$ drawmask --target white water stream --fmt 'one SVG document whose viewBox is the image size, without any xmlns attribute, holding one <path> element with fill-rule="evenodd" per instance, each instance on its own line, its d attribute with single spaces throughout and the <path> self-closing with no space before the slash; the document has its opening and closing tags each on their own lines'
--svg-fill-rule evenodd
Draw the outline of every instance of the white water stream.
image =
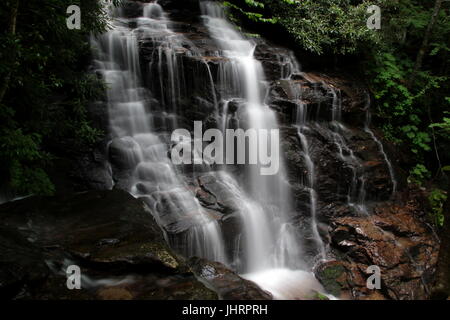
<svg viewBox="0 0 450 320">
<path fill-rule="evenodd" d="M 113 29 L 97 38 L 91 40 L 96 56 L 94 63 L 97 72 L 101 73 L 107 84 L 107 103 L 112 137 L 121 150 L 131 169 L 128 185 L 128 191 L 136 197 L 149 198 L 153 215 L 165 231 L 182 232 L 186 224 L 190 226 L 184 234 L 182 248 L 186 256 L 199 256 L 226 263 L 222 234 L 217 222 L 201 206 L 193 193 L 184 182 L 179 179 L 168 156 L 167 143 L 154 130 L 157 111 L 153 112 L 153 93 L 143 86 L 140 69 L 138 37 L 152 38 L 157 47 L 157 62 L 161 80 L 166 73 L 169 86 L 161 85 L 161 103 L 164 107 L 163 126 L 168 132 L 176 127 L 176 108 L 180 87 L 179 82 L 176 52 L 182 49 L 177 35 L 170 30 L 170 23 L 158 3 L 149 3 L 144 8 L 142 17 L 135 20 L 137 28 L 133 29 L 128 26 L 131 21 L 122 17 L 119 9 L 118 17 L 112 19 Z M 177 247 L 181 247 L 178 242 L 172 243 L 170 238 L 168 242 Z M 111 9 L 111 15 L 117 10 Z"/>
<path fill-rule="evenodd" d="M 262 287 L 273 293 L 276 298 L 292 299 L 302 297 L 312 290 L 322 291 L 321 286 L 310 272 L 297 269 L 303 266 L 301 246 L 298 240 L 299 232 L 291 223 L 292 199 L 289 190 L 284 167 L 281 160 L 279 173 L 272 176 L 261 176 L 259 166 L 248 166 L 245 173 L 248 190 L 248 195 L 243 200 L 244 208 L 241 212 L 244 230 L 246 261 L 244 270 L 244 277 L 257 283 Z M 275 113 L 264 103 L 265 91 L 265 78 L 261 63 L 254 58 L 255 43 L 243 37 L 227 20 L 222 8 L 213 2 L 206 1 L 201 3 L 205 24 L 214 40 L 218 43 L 221 50 L 218 54 L 223 56 L 230 61 L 225 68 L 221 69 L 221 82 L 229 81 L 228 92 L 238 94 L 234 98 L 240 98 L 244 100 L 245 110 L 245 118 L 249 128 L 260 130 L 278 129 Z M 227 126 L 227 114 L 224 113 L 223 128 Z M 225 113 L 229 103 L 225 102 Z M 312 175 L 310 183 L 314 183 Z M 315 236 L 320 239 L 318 232 Z M 234 84 L 240 85 L 237 89 Z M 316 233 L 318 228 L 313 227 Z M 228 85 L 221 83 L 222 87 Z"/>
</svg>

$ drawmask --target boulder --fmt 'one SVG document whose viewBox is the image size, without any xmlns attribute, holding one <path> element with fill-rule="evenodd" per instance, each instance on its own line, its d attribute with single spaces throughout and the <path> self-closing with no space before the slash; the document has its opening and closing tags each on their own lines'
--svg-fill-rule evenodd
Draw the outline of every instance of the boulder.
<svg viewBox="0 0 450 320">
<path fill-rule="evenodd" d="M 208 299 L 215 298 L 216 294 L 197 281 L 182 259 L 169 248 L 159 227 L 143 202 L 120 190 L 111 191 L 94 191 L 55 197 L 33 197 L 0 206 L 0 221 L 2 228 L 0 245 L 3 253 L 0 257 L 0 296 L 13 299 L 27 298 L 38 299 L 108 299 L 112 298 L 155 299 L 175 298 L 186 299 Z M 79 265 L 82 272 L 82 290 L 68 290 L 66 286 L 66 268 L 70 265 Z"/>
<path fill-rule="evenodd" d="M 261 289 L 254 283 L 241 277 L 227 268 L 223 264 L 216 262 L 211 262 L 204 259 L 196 258 L 191 258 L 188 263 L 196 276 L 206 283 L 208 287 L 210 287 L 217 292 L 220 298 L 226 300 L 271 300 L 273 295 Z"/>
<path fill-rule="evenodd" d="M 383 297 L 387 299 L 426 299 L 429 293 L 428 288 L 431 283 L 431 277 L 436 266 L 438 250 L 437 240 L 432 231 L 421 219 L 416 212 L 420 207 L 418 203 L 405 206 L 401 205 L 394 205 L 390 202 L 377 205 L 372 216 L 343 216 L 332 218 L 330 229 L 331 242 L 335 256 L 339 258 L 335 261 L 322 263 L 316 270 L 316 275 L 326 289 L 337 297 L 357 299 L 370 299 Z M 377 291 L 368 289 L 366 285 L 366 279 L 372 274 L 367 272 L 368 266 L 378 266 L 381 271 L 381 289 Z"/>
</svg>

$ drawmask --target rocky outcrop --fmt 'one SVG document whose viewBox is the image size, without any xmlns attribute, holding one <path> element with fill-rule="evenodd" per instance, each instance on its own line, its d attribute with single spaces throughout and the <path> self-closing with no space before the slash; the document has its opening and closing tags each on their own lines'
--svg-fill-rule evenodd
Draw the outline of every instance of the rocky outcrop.
<svg viewBox="0 0 450 320">
<path fill-rule="evenodd" d="M 112 191 L 96 191 L 51 198 L 34 197 L 5 204 L 0 207 L 1 238 L 0 275 L 0 296 L 10 299 L 215 299 L 217 295 L 198 281 L 184 261 L 169 249 L 158 226 L 142 201 L 135 199 L 126 192 L 116 190 Z M 66 268 L 70 265 L 78 265 L 82 270 L 82 290 L 68 290 L 66 286 Z"/>
<path fill-rule="evenodd" d="M 419 203 L 412 201 L 402 206 L 389 203 L 379 204 L 374 210 L 374 214 L 368 217 L 353 217 L 347 215 L 333 218 L 330 227 L 331 242 L 336 260 L 323 263 L 316 269 L 316 274 L 326 289 L 338 297 L 349 299 L 424 299 L 428 297 L 433 273 L 437 262 L 438 242 L 434 233 L 422 220 L 420 216 L 422 211 Z M 380 290 L 369 289 L 366 284 L 367 279 L 372 273 L 367 271 L 368 266 L 376 266 L 380 268 L 381 274 L 381 286 Z"/>
<path fill-rule="evenodd" d="M 337 297 L 352 299 L 399 299 L 424 298 L 428 296 L 427 287 L 435 266 L 437 242 L 422 220 L 423 210 L 417 204 L 392 202 L 393 181 L 386 160 L 374 138 L 368 131 L 368 92 L 360 80 L 346 74 L 325 74 L 321 72 L 303 72 L 295 66 L 292 52 L 257 37 L 255 56 L 261 62 L 265 72 L 268 88 L 267 104 L 275 111 L 281 127 L 282 149 L 294 203 L 294 222 L 304 240 L 306 258 L 314 266 L 316 253 L 311 229 L 312 193 L 306 182 L 310 170 L 305 163 L 305 151 L 299 136 L 299 107 L 304 108 L 303 133 L 309 144 L 309 154 L 314 164 L 314 191 L 317 197 L 318 230 L 326 246 L 331 248 L 330 261 L 316 266 L 316 275 L 328 291 Z M 192 260 L 188 266 L 166 246 L 158 227 L 140 201 L 117 190 L 110 192 L 93 192 L 51 200 L 39 198 L 2 207 L 0 218 L 6 225 L 2 243 L 8 255 L 3 261 L 7 267 L 1 277 L 13 297 L 38 297 L 33 288 L 44 288 L 40 297 L 54 297 L 60 295 L 69 298 L 84 295 L 88 298 L 114 299 L 147 298 L 216 298 L 210 287 L 223 299 L 268 299 L 269 295 L 220 264 L 201 260 Z M 147 89 L 154 95 L 147 97 L 152 109 L 153 130 L 168 148 L 172 118 L 176 116 L 177 126 L 191 130 L 193 121 L 203 120 L 205 128 L 218 127 L 218 122 L 227 117 L 229 127 L 246 126 L 243 116 L 247 104 L 242 98 L 226 102 L 220 100 L 240 84 L 225 85 L 220 80 L 220 72 L 230 66 L 227 59 L 218 55 L 220 49 L 200 22 L 198 1 L 159 0 L 173 21 L 171 43 L 162 37 L 149 37 L 137 31 L 142 75 Z M 204 166 L 178 166 L 177 171 L 207 213 L 219 222 L 230 249 L 240 233 L 239 205 L 217 175 L 206 173 Z M 114 182 L 116 188 L 128 190 L 133 163 L 133 141 L 115 139 L 107 146 L 103 144 L 94 152 L 82 157 L 77 168 L 83 189 L 111 189 Z M 65 288 L 65 277 L 58 272 L 65 267 L 64 259 L 77 262 L 93 280 L 92 290 L 68 292 Z M 401 168 L 402 155 L 388 143 L 384 143 L 387 156 L 391 159 L 401 196 L 406 184 Z M 382 290 L 374 291 L 366 288 L 367 267 L 375 264 L 381 268 Z M 191 225 L 188 220 L 177 223 L 175 216 L 166 218 L 170 223 L 163 229 L 176 234 L 186 232 Z M 124 12 L 127 17 L 142 16 L 142 1 L 127 2 Z M 92 115 L 100 127 L 105 127 L 104 105 L 92 105 Z M 139 183 L 135 189 L 143 194 L 150 194 L 156 189 L 152 183 Z M 111 170 L 105 165 L 106 159 L 99 154 L 108 154 Z M 380 133 L 371 127 L 374 136 L 384 142 Z M 11 253 L 17 250 L 23 252 L 20 258 Z M 148 197 L 143 199 L 151 206 L 155 203 Z M 98 279 L 110 278 L 107 285 Z M 232 167 L 235 172 L 238 178 L 240 168 Z M 364 215 L 357 206 L 365 205 Z M 30 267 L 37 261 L 35 273 Z M 54 261 L 50 266 L 44 261 Z"/>
<path fill-rule="evenodd" d="M 437 259 L 438 240 L 423 218 L 427 209 L 420 205 L 426 201 L 422 195 L 409 194 L 405 187 L 406 182 L 398 160 L 402 158 L 388 143 L 384 143 L 393 168 L 397 185 L 396 203 L 392 201 L 393 181 L 384 155 L 373 135 L 381 140 L 379 133 L 368 121 L 368 90 L 351 76 L 331 76 L 313 72 L 292 74 L 293 66 L 288 63 L 289 51 L 271 46 L 260 40 L 255 54 L 262 63 L 270 83 L 269 104 L 277 112 L 282 128 L 282 143 L 296 208 L 300 214 L 296 219 L 298 227 L 304 238 L 305 254 L 313 257 L 317 254 L 314 250 L 309 219 L 311 208 L 310 191 L 304 183 L 310 173 L 304 159 L 304 151 L 295 125 L 298 120 L 300 104 L 304 110 L 302 133 L 309 143 L 309 153 L 315 166 L 315 190 L 317 197 L 318 230 L 323 240 L 331 248 L 328 261 L 315 266 L 315 274 L 328 292 L 342 299 L 427 299 Z M 367 288 L 366 282 L 371 273 L 366 270 L 370 266 L 378 266 L 381 271 L 381 290 L 374 290 Z M 343 127 L 336 129 L 333 120 L 339 120 Z M 339 107 L 339 114 L 333 113 Z M 292 76 L 286 78 L 290 71 Z"/>
<path fill-rule="evenodd" d="M 217 262 L 211 262 L 204 259 L 196 258 L 191 258 L 189 263 L 195 275 L 202 280 L 205 284 L 216 292 L 217 292 L 220 298 L 226 300 L 272 300 L 272 295 L 258 287 L 255 283 L 244 279 L 228 269 L 222 264 Z"/>
</svg>

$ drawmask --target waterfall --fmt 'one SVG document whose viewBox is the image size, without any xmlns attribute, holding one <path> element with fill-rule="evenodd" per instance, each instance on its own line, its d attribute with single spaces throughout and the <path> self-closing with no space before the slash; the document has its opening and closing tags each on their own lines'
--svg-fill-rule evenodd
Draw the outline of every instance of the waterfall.
<svg viewBox="0 0 450 320">
<path fill-rule="evenodd" d="M 308 140 L 306 133 L 312 129 L 309 127 L 307 107 L 302 100 L 302 88 L 291 81 L 293 76 L 296 75 L 301 74 L 300 66 L 295 56 L 291 53 L 288 58 L 283 60 L 279 58 L 283 66 L 281 77 L 289 82 L 289 88 L 292 98 L 296 105 L 294 125 L 297 129 L 297 133 L 300 140 L 304 162 L 307 172 L 303 182 L 304 187 L 308 190 L 310 201 L 311 230 L 319 260 L 326 260 L 326 250 L 325 245 L 319 232 L 318 224 L 317 207 L 318 197 L 316 189 L 316 171 L 314 162 L 310 150 L 310 143 Z"/>
<path fill-rule="evenodd" d="M 289 206 L 291 200 L 283 167 L 275 176 L 261 176 L 259 166 L 248 166 L 245 173 L 249 196 L 259 200 L 260 205 L 241 211 L 245 232 L 247 259 L 246 271 L 251 272 L 262 269 L 277 267 L 288 267 L 289 260 L 295 261 L 291 257 L 299 257 L 293 229 L 289 227 Z M 268 130 L 278 128 L 274 114 L 264 102 L 263 82 L 264 76 L 261 64 L 253 57 L 255 44 L 243 38 L 226 19 L 221 8 L 213 2 L 202 2 L 201 4 L 205 20 L 205 24 L 221 49 L 224 56 L 229 59 L 233 71 L 228 74 L 237 78 L 225 79 L 232 82 L 238 81 L 243 85 L 239 97 L 245 100 L 246 117 L 248 127 L 260 130 Z M 250 152 L 254 152 L 253 148 L 249 148 Z"/>
<path fill-rule="evenodd" d="M 260 165 L 246 166 L 242 183 L 246 186 L 246 192 L 238 194 L 238 189 L 234 188 L 235 198 L 239 198 L 241 205 L 240 216 L 243 224 L 244 260 L 243 276 L 257 283 L 263 288 L 273 293 L 275 297 L 291 299 L 301 297 L 303 293 L 315 288 L 321 292 L 321 287 L 310 272 L 298 270 L 304 268 L 301 244 L 299 240 L 300 232 L 292 223 L 292 200 L 284 166 L 281 160 L 279 172 L 272 176 L 264 176 L 260 174 Z M 227 62 L 219 69 L 219 83 L 217 87 L 221 88 L 223 101 L 222 123 L 223 131 L 227 128 L 229 121 L 228 111 L 231 101 L 238 101 L 243 106 L 242 119 L 246 123 L 246 127 L 260 130 L 278 129 L 278 124 L 274 113 L 265 102 L 267 88 L 261 63 L 253 57 L 256 44 L 242 36 L 226 18 L 222 8 L 214 2 L 202 1 L 201 6 L 205 25 L 221 50 L 215 54 L 226 58 Z M 321 248 L 321 255 L 325 256 L 322 241 L 317 231 L 317 227 L 313 226 L 316 238 Z M 226 176 L 231 176 L 225 168 Z"/>
<path fill-rule="evenodd" d="M 369 95 L 367 95 L 366 106 L 365 108 L 366 112 L 366 116 L 365 120 L 364 129 L 366 132 L 370 134 L 370 135 L 377 145 L 381 153 L 388 168 L 392 185 L 392 195 L 394 195 L 397 189 L 397 182 L 395 177 L 394 170 L 392 164 L 387 155 L 384 149 L 384 147 L 382 143 L 376 136 L 370 127 L 371 123 L 371 117 L 370 106 L 371 100 Z"/>
<path fill-rule="evenodd" d="M 227 263 L 224 248 L 223 237 L 217 221 L 201 205 L 186 183 L 180 179 L 168 156 L 168 142 L 164 132 L 169 132 L 175 128 L 177 121 L 177 104 L 182 88 L 182 81 L 177 52 L 183 49 L 178 36 L 169 29 L 170 22 L 158 3 L 149 3 L 144 6 L 142 17 L 135 19 L 126 19 L 118 9 L 118 17 L 113 17 L 114 10 L 110 10 L 112 30 L 91 40 L 95 56 L 94 67 L 97 74 L 101 74 L 107 85 L 107 106 L 109 118 L 111 139 L 110 147 L 123 158 L 124 176 L 120 180 L 121 186 L 129 191 L 133 196 L 143 199 L 149 206 L 156 220 L 166 233 L 169 244 L 186 256 L 198 256 Z M 152 39 L 154 46 L 153 58 L 150 69 L 154 66 L 158 69 L 160 82 L 150 84 L 151 90 L 143 86 L 138 41 L 143 38 Z M 138 27 L 132 29 L 129 25 L 134 21 Z M 155 94 L 158 88 L 159 102 Z"/>
<path fill-rule="evenodd" d="M 310 199 L 311 227 L 314 239 L 321 259 L 325 259 L 326 255 L 325 246 L 318 230 L 317 209 L 317 193 L 315 189 L 315 166 L 310 154 L 310 148 L 308 140 L 304 132 L 310 129 L 309 128 L 306 123 L 307 113 L 304 105 L 301 101 L 299 96 L 297 100 L 296 123 L 303 152 L 304 161 L 308 172 L 305 186 L 309 189 Z"/>
<path fill-rule="evenodd" d="M 284 164 L 281 159 L 278 173 L 266 176 L 261 174 L 264 164 L 229 165 L 195 164 L 188 168 L 173 164 L 169 154 L 174 145 L 193 143 L 195 156 L 202 157 L 201 141 L 186 136 L 190 133 L 174 135 L 178 142 L 173 143 L 174 131 L 185 123 L 185 102 L 195 85 L 208 92 L 210 104 L 215 109 L 207 111 L 216 119 L 217 127 L 224 133 L 230 128 L 252 129 L 263 132 L 279 129 L 275 114 L 265 102 L 267 85 L 261 63 L 254 58 L 255 44 L 241 35 L 227 20 L 221 7 L 211 2 L 201 2 L 204 24 L 219 49 L 217 52 L 203 52 L 181 34 L 173 31 L 170 19 L 157 2 L 143 4 L 142 17 L 128 19 L 120 9 L 109 9 L 112 30 L 91 40 L 94 55 L 93 70 L 104 79 L 107 85 L 107 102 L 110 141 L 108 153 L 115 185 L 143 200 L 162 229 L 170 246 L 186 257 L 197 256 L 223 263 L 274 294 L 275 298 L 302 298 L 314 290 L 324 292 L 304 260 L 299 227 L 294 224 L 295 211 Z M 210 210 L 197 193 L 199 188 L 208 194 L 211 185 L 224 195 L 235 212 L 229 215 Z M 322 259 L 325 253 L 315 220 L 317 198 L 314 192 L 314 179 L 312 174 L 309 180 L 312 201 L 313 231 Z M 229 234 L 225 228 L 227 219 L 234 219 L 238 226 L 235 234 Z M 265 151 L 271 150 L 276 140 L 268 139 L 261 144 Z M 185 64 L 188 60 L 203 70 L 201 75 L 195 73 L 198 69 L 186 69 Z M 209 64 L 210 59 L 220 59 L 220 64 L 213 74 Z M 248 158 L 257 157 L 255 148 L 247 146 Z M 201 78 L 203 83 L 194 83 L 196 78 Z M 284 74 L 294 67 L 287 65 Z M 142 49 L 146 55 L 142 59 Z"/>
<path fill-rule="evenodd" d="M 353 177 L 347 193 L 347 202 L 349 206 L 355 208 L 357 212 L 365 215 L 369 214 L 366 203 L 366 176 L 364 168 L 361 162 L 354 154 L 353 150 L 348 146 L 343 134 L 348 130 L 342 122 L 341 120 L 342 116 L 342 100 L 340 91 L 329 86 L 333 97 L 332 104 L 332 114 L 330 126 L 331 133 L 338 151 L 339 158 L 351 168 Z"/>
</svg>

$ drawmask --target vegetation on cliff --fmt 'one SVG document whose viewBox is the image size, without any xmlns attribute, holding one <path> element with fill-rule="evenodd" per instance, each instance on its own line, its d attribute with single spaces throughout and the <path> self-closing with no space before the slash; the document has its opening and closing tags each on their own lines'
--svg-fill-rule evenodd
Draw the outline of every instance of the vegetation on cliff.
<svg viewBox="0 0 450 320">
<path fill-rule="evenodd" d="M 450 37 L 450 16 L 448 10 L 448 3 L 438 0 L 434 1 L 388 1 L 384 0 L 370 1 L 334 0 L 329 1 L 265 0 L 231 0 L 223 2 L 229 7 L 230 17 L 236 21 L 251 22 L 254 28 L 268 31 L 281 30 L 288 34 L 288 40 L 302 50 L 329 60 L 338 58 L 353 57 L 352 62 L 356 61 L 375 98 L 377 122 L 385 134 L 385 138 L 409 152 L 409 182 L 430 187 L 430 203 L 435 220 L 440 226 L 443 222 L 442 207 L 447 196 L 445 191 L 448 180 L 446 173 L 450 168 L 450 95 L 450 79 L 448 75 L 450 70 L 450 49 L 448 41 Z M 366 10 L 374 4 L 381 8 L 381 29 L 369 29 L 366 23 L 372 14 Z"/>
<path fill-rule="evenodd" d="M 289 42 L 296 44 L 299 49 L 326 60 L 345 61 L 342 65 L 336 64 L 337 69 L 349 67 L 344 58 L 350 59 L 360 71 L 359 76 L 367 82 L 375 101 L 376 122 L 383 131 L 385 138 L 406 153 L 406 169 L 409 173 L 408 182 L 426 188 L 429 194 L 430 216 L 434 224 L 443 230 L 448 228 L 450 218 L 444 204 L 447 198 L 448 174 L 450 167 L 450 71 L 450 24 L 449 3 L 441 0 L 430 1 L 410 0 L 378 0 L 374 1 L 348 0 L 230 0 L 223 2 L 228 6 L 231 18 L 256 30 L 268 33 L 276 30 L 280 37 L 287 33 Z M 381 9 L 381 29 L 371 29 L 366 26 L 366 22 L 373 12 L 367 10 L 374 4 Z M 445 241 L 449 236 L 443 236 L 439 279 L 446 279 L 448 288 L 448 259 L 443 256 L 448 245 Z"/>
<path fill-rule="evenodd" d="M 352 61 L 371 90 L 375 102 L 376 124 L 383 130 L 385 138 L 406 152 L 406 169 L 409 173 L 409 183 L 425 187 L 429 191 L 430 213 L 435 225 L 442 227 L 441 259 L 438 270 L 438 280 L 445 285 L 438 289 L 445 294 L 449 290 L 448 257 L 450 213 L 448 195 L 448 173 L 450 169 L 450 43 L 450 23 L 449 2 L 441 0 L 428 1 L 412 0 L 227 0 L 222 3 L 229 8 L 230 18 L 263 34 L 276 33 L 301 50 L 324 61 Z M 0 189 L 4 184 L 22 194 L 52 194 L 54 187 L 46 172 L 61 149 L 82 148 L 95 142 L 102 133 L 90 126 L 86 105 L 104 92 L 104 84 L 86 71 L 90 61 L 89 35 L 105 31 L 109 27 L 101 3 L 95 0 L 43 0 L 39 1 L 5 0 L 0 5 L 0 16 L 6 27 L 0 34 L 0 160 Z M 66 27 L 67 9 L 71 5 L 80 5 L 83 15 L 81 30 L 70 30 Z M 371 14 L 366 10 L 373 5 L 381 7 L 381 29 L 369 29 L 366 23 Z M 349 65 L 336 63 L 336 67 L 345 68 Z"/>
<path fill-rule="evenodd" d="M 90 126 L 86 112 L 87 103 L 103 92 L 103 84 L 85 71 L 90 61 L 89 34 L 103 32 L 108 26 L 101 3 L 94 0 L 52 0 L 34 1 L 6 0 L 0 4 L 0 17 L 7 27 L 0 33 L 0 130 L 0 167 L 1 185 L 8 185 L 18 193 L 52 194 L 54 188 L 45 170 L 51 165 L 57 149 L 64 148 L 62 140 L 66 146 L 79 147 L 94 142 L 100 133 Z M 69 30 L 66 25 L 67 9 L 70 5 L 79 5 L 82 12 L 82 30 Z"/>
<path fill-rule="evenodd" d="M 410 181 L 421 184 L 427 180 L 436 176 L 442 178 L 450 163 L 450 154 L 446 151 L 450 146 L 450 122 L 449 113 L 450 107 L 449 48 L 450 26 L 448 4 L 439 0 L 431 2 L 398 0 L 356 1 L 347 0 L 315 1 L 280 0 L 232 0 L 224 2 L 233 20 L 242 19 L 256 29 L 269 30 L 284 30 L 299 48 L 328 60 L 331 56 L 353 56 L 362 70 L 375 98 L 378 121 L 388 139 L 395 144 L 404 146 L 411 151 Z M 381 30 L 369 29 L 366 23 L 372 13 L 366 11 L 372 4 L 381 8 Z"/>
</svg>

